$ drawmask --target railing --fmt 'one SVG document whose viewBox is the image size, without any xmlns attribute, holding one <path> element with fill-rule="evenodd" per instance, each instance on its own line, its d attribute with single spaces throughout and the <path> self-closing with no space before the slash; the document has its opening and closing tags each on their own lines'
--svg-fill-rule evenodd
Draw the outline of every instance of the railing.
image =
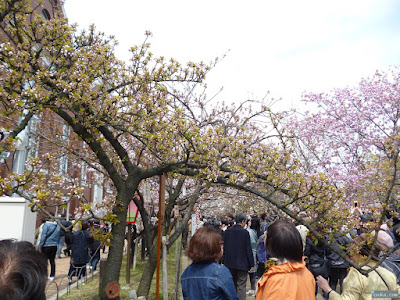
<svg viewBox="0 0 400 300">
<path fill-rule="evenodd" d="M 54 285 L 56 288 L 56 293 L 50 297 L 57 299 L 59 298 L 60 289 L 63 285 L 63 283 L 67 280 L 66 290 L 66 294 L 69 295 L 74 284 L 76 283 L 76 288 L 82 289 L 82 287 L 88 280 L 88 270 L 91 270 L 92 266 L 92 262 L 96 254 L 100 252 L 101 246 L 99 246 L 94 253 L 90 258 L 89 262 L 82 266 L 76 266 L 72 263 L 70 263 L 70 269 L 68 273 L 71 275 L 66 275 L 62 277 L 58 284 L 54 281 L 51 281 L 46 287 L 46 295 L 50 287 Z M 94 269 L 92 269 L 91 276 L 92 280 L 94 276 Z M 73 277 L 77 277 L 77 281 L 73 282 Z M 71 272 L 71 268 L 74 270 Z"/>
</svg>

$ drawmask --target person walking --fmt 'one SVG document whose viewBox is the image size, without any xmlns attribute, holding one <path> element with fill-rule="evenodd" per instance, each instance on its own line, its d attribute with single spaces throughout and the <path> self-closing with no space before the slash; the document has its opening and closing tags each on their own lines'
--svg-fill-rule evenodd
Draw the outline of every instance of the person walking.
<svg viewBox="0 0 400 300">
<path fill-rule="evenodd" d="M 309 261 L 307 266 L 310 271 L 314 276 L 314 278 L 321 275 L 323 278 L 328 279 L 329 275 L 329 262 L 327 256 L 327 248 L 319 239 L 316 245 L 312 239 L 313 235 L 311 233 L 310 236 L 306 238 L 306 244 L 304 254 L 308 259 Z M 315 296 L 318 292 L 318 287 L 316 284 L 315 289 Z M 327 300 L 328 298 L 326 294 L 323 294 L 324 298 Z"/>
<path fill-rule="evenodd" d="M 90 268 L 92 271 L 96 271 L 97 265 L 100 260 L 101 242 L 98 240 L 94 239 L 93 235 L 93 231 L 100 229 L 99 219 L 92 222 L 91 231 L 92 229 L 91 236 L 93 237 L 93 241 L 90 245 L 89 247 L 90 255 Z M 136 234 L 136 228 L 135 223 L 133 226 L 135 234 Z M 130 244 L 134 246 L 134 241 Z"/>
<path fill-rule="evenodd" d="M 259 220 L 256 216 L 251 218 L 248 222 L 248 227 L 247 229 L 249 233 L 252 251 L 254 262 L 254 267 L 253 271 L 249 272 L 250 285 L 251 285 L 250 289 L 246 294 L 251 296 L 255 296 L 256 286 L 257 264 L 257 251 L 258 239 L 260 231 L 260 224 Z"/>
<path fill-rule="evenodd" d="M 60 226 L 59 238 L 59 242 L 57 246 L 57 258 L 61 259 L 61 252 L 64 245 L 66 234 L 67 231 L 72 229 L 70 228 L 69 228 L 72 224 L 72 223 L 66 220 L 66 215 L 62 213 L 60 223 L 63 226 Z M 64 253 L 65 255 L 65 252 Z"/>
<path fill-rule="evenodd" d="M 239 213 L 235 218 L 236 224 L 225 231 L 224 238 L 224 254 L 222 262 L 231 272 L 237 293 L 240 300 L 246 300 L 246 285 L 248 273 L 254 271 L 254 261 L 249 232 L 245 229 L 247 217 L 243 213 Z"/>
<path fill-rule="evenodd" d="M 41 220 L 42 224 L 36 229 L 35 234 L 35 240 L 36 238 L 35 245 L 36 249 L 40 249 L 38 248 L 40 243 L 42 230 L 44 225 L 47 220 L 46 218 L 42 218 Z"/>
<path fill-rule="evenodd" d="M 77 276 L 79 279 L 86 274 L 86 264 L 90 261 L 89 250 L 89 246 L 93 243 L 93 239 L 91 236 L 91 232 L 88 230 L 89 226 L 88 222 L 82 221 L 81 223 L 82 229 L 77 231 L 73 235 L 72 242 L 71 262 L 68 276 L 71 283 L 71 276 Z"/>
<path fill-rule="evenodd" d="M 349 263 L 347 262 L 335 252 L 328 248 L 327 251 L 327 256 L 329 263 L 329 284 L 332 289 L 335 290 L 338 282 L 340 286 L 340 294 L 343 290 L 343 281 L 347 274 L 347 270 L 349 267 Z M 338 251 L 343 250 L 347 250 L 349 246 L 350 242 L 349 238 L 344 235 L 335 235 L 335 239 L 332 243 L 332 247 Z"/>
<path fill-rule="evenodd" d="M 227 268 L 216 262 L 221 258 L 223 246 L 220 231 L 210 226 L 204 226 L 198 229 L 190 240 L 189 246 L 184 253 L 194 262 L 186 268 L 181 277 L 182 294 L 185 300 L 207 300 L 211 299 L 220 300 L 237 300 L 238 298 L 231 274 Z"/>
<path fill-rule="evenodd" d="M 48 220 L 43 226 L 40 241 L 38 248 L 45 256 L 49 261 L 51 269 L 49 278 L 50 282 L 54 280 L 55 272 L 56 268 L 55 263 L 55 259 L 57 250 L 57 246 L 59 242 L 59 236 L 60 226 L 54 221 Z"/>
<path fill-rule="evenodd" d="M 303 246 L 300 234 L 294 224 L 282 220 L 278 220 L 269 226 L 266 235 L 265 246 L 269 254 L 277 260 L 277 265 L 271 266 L 258 283 L 258 287 L 256 295 L 256 300 L 275 300 L 280 299 L 303 300 L 313 300 L 317 299 L 314 292 L 315 288 L 315 282 L 314 277 L 311 272 L 307 269 L 303 260 Z"/>
</svg>

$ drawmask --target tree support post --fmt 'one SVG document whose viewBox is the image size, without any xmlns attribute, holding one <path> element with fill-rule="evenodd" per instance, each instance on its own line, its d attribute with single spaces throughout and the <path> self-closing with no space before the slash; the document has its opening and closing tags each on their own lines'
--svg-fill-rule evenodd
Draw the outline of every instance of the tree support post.
<svg viewBox="0 0 400 300">
<path fill-rule="evenodd" d="M 128 227 L 127 238 L 127 253 L 126 274 L 126 283 L 129 287 L 130 281 L 130 264 L 131 246 L 131 240 L 132 224 L 128 224 L 127 227 Z"/>
<path fill-rule="evenodd" d="M 177 247 L 176 266 L 175 286 L 174 300 L 177 300 L 178 298 L 178 293 L 180 276 L 181 264 L 181 258 L 182 246 L 182 242 L 178 240 L 177 239 L 176 247 Z M 182 235 L 181 238 L 182 240 Z"/>
<path fill-rule="evenodd" d="M 158 224 L 157 243 L 157 260 L 156 293 L 156 300 L 159 300 L 160 278 L 160 271 L 161 249 L 161 224 L 164 216 L 165 206 L 165 174 L 161 174 L 160 177 L 159 198 Z"/>
<path fill-rule="evenodd" d="M 137 255 L 139 240 L 141 238 L 136 238 L 135 243 L 134 252 L 133 261 L 133 265 L 132 267 L 134 271 L 136 268 L 137 259 Z"/>
<path fill-rule="evenodd" d="M 168 278 L 167 273 L 168 275 L 167 268 L 167 237 L 165 236 L 162 237 L 163 255 L 163 300 L 168 300 Z"/>
</svg>

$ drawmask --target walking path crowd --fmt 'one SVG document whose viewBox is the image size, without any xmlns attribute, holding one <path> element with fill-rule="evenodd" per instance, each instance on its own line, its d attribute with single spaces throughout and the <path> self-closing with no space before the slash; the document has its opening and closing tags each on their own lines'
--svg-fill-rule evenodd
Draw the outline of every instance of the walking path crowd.
<svg viewBox="0 0 400 300">
<path fill-rule="evenodd" d="M 400 240 L 398 231 L 400 224 L 400 211 L 388 212 L 386 221 L 377 232 L 376 244 L 372 245 L 375 232 L 367 232 L 364 225 L 368 221 L 373 221 L 371 215 L 355 208 L 352 213 L 360 222 L 354 229 L 337 235 L 330 245 L 335 251 L 309 233 L 306 226 L 265 214 L 259 217 L 240 214 L 217 220 L 202 219 L 202 228 L 196 231 L 190 242 L 185 254 L 194 262 L 183 272 L 181 280 L 184 299 L 244 299 L 255 296 L 256 300 L 291 299 L 301 300 L 324 299 L 370 299 L 377 298 L 386 299 L 399 298 L 400 290 L 400 249 L 393 248 Z M 349 257 L 358 265 L 363 265 L 362 270 L 370 271 L 368 275 L 363 274 L 353 267 L 337 252 Z M 303 218 L 308 218 L 303 211 L 299 216 Z M 356 248 L 355 253 L 349 251 L 351 246 Z M 383 257 L 387 251 L 392 251 L 387 257 Z M 246 290 L 246 284 L 249 280 L 250 288 Z M 381 265 L 377 266 L 378 262 L 384 259 Z"/>
<path fill-rule="evenodd" d="M 330 247 L 313 237 L 303 225 L 266 214 L 249 216 L 242 213 L 220 219 L 203 219 L 201 228 L 197 229 L 191 237 L 188 245 L 184 242 L 185 254 L 192 262 L 181 275 L 182 292 L 184 300 L 221 299 L 243 300 L 255 298 L 259 300 L 289 299 L 300 300 L 325 299 L 397 299 L 400 292 L 400 249 L 394 248 L 400 240 L 398 231 L 400 224 L 399 211 L 388 213 L 386 221 L 377 232 L 376 243 L 371 245 L 375 232 L 368 233 L 363 225 L 367 221 L 371 221 L 371 216 L 358 209 L 354 213 L 360 221 L 356 228 L 336 235 Z M 71 284 L 73 278 L 80 279 L 88 270 L 95 271 L 101 255 L 106 255 L 99 242 L 94 239 L 92 228 L 106 230 L 105 225 L 95 221 L 90 223 L 78 222 L 72 230 L 72 223 L 62 218 L 60 227 L 54 220 L 44 220 L 37 233 L 37 247 L 30 243 L 11 240 L 0 241 L 0 299 L 46 299 L 45 288 L 55 281 L 61 286 Z M 370 272 L 365 275 L 345 261 L 343 254 L 351 257 L 354 262 L 363 266 L 363 270 Z M 381 265 L 376 265 L 389 250 Z M 349 253 L 350 246 L 357 250 Z M 52 293 L 51 289 L 47 289 L 47 296 Z M 299 217 L 308 218 L 304 212 Z M 50 272 L 46 268 L 49 260 Z"/>
</svg>

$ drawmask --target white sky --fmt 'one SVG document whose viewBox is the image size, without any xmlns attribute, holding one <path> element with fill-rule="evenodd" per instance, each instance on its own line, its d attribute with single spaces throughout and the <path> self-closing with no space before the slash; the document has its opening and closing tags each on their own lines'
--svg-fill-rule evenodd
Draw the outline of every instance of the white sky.
<svg viewBox="0 0 400 300">
<path fill-rule="evenodd" d="M 144 32 L 149 29 L 153 34 L 151 51 L 158 56 L 173 57 L 181 62 L 192 61 L 201 61 L 208 62 L 227 53 L 227 57 L 212 70 L 208 77 L 209 97 L 221 88 L 225 88 L 217 99 L 226 102 L 239 101 L 254 98 L 261 99 L 269 90 L 272 97 L 283 99 L 275 109 L 285 109 L 293 106 L 298 107 L 301 94 L 305 91 L 312 92 L 327 91 L 335 87 L 342 87 L 355 84 L 363 77 L 370 76 L 378 69 L 383 69 L 390 65 L 400 64 L 400 1 L 396 0 L 273 0 L 236 1 L 232 0 L 205 0 L 201 1 L 179 0 L 148 0 L 144 1 L 124 0 L 66 0 L 65 9 L 70 23 L 78 23 L 82 29 L 92 23 L 96 24 L 97 29 L 109 35 L 115 35 L 120 44 L 117 54 L 122 59 L 127 59 L 129 47 L 143 42 L 145 38 Z"/>
</svg>

